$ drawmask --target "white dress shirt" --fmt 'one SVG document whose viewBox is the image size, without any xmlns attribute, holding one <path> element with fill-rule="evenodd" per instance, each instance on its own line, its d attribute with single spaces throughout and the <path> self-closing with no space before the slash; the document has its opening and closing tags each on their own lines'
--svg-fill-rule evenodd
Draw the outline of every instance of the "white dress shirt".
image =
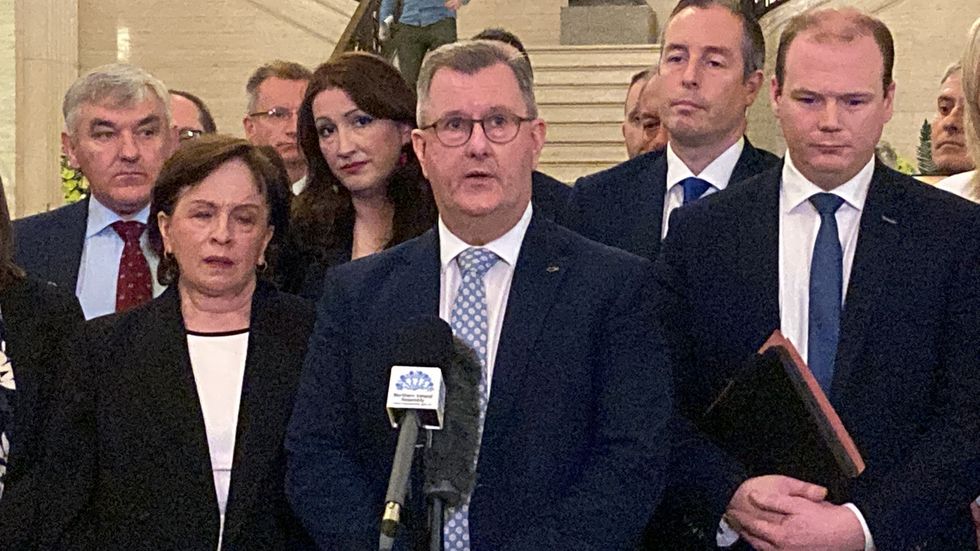
<svg viewBox="0 0 980 551">
<path fill-rule="evenodd" d="M 821 221 L 819 214 L 808 198 L 825 191 L 808 180 L 797 170 L 787 150 L 784 158 L 779 195 L 779 289 L 780 331 L 798 350 L 802 358 L 808 359 L 809 279 L 812 255 Z M 844 200 L 835 215 L 843 254 L 842 304 L 845 300 L 855 253 L 861 216 L 870 186 L 875 164 L 872 157 L 858 174 L 831 192 Z M 846 503 L 847 507 L 853 512 L 861 524 L 865 539 L 865 551 L 874 551 L 873 539 L 864 517 L 854 504 Z M 723 520 L 717 539 L 718 545 L 727 546 L 734 544 L 738 537 Z"/>
<path fill-rule="evenodd" d="M 219 512 L 219 545 L 220 549 L 233 464 L 237 429 L 249 334 L 248 329 L 239 332 L 207 334 L 188 332 L 187 337 L 190 360 L 204 421 Z"/>
<path fill-rule="evenodd" d="M 103 205 L 93 196 L 89 201 L 85 238 L 76 287 L 76 293 L 86 319 L 90 319 L 115 312 L 116 296 L 116 287 L 119 265 L 125 242 L 110 225 L 118 220 L 132 220 L 146 223 L 149 215 L 149 205 L 128 219 L 123 218 L 113 211 Z M 150 269 L 154 298 L 166 288 L 158 283 L 156 275 L 158 258 L 149 245 L 146 230 L 139 240 Z"/>
<path fill-rule="evenodd" d="M 509 293 L 516 264 L 524 237 L 531 220 L 532 208 L 530 202 L 524 213 L 516 225 L 500 237 L 482 246 L 496 254 L 500 259 L 485 275 L 488 324 L 486 365 L 487 373 L 487 394 L 490 394 L 493 369 Z M 450 232 L 440 216 L 438 223 L 440 246 L 440 299 L 439 316 L 448 323 L 461 280 L 461 275 L 456 259 L 459 254 L 472 246 Z"/>
<path fill-rule="evenodd" d="M 732 174 L 744 148 L 744 136 L 736 142 L 715 159 L 698 174 L 694 174 L 680 158 L 673 152 L 671 144 L 668 142 L 666 153 L 667 170 L 666 177 L 666 191 L 662 223 L 662 239 L 666 236 L 669 222 L 669 216 L 672 211 L 683 204 L 684 193 L 681 182 L 688 177 L 697 177 L 709 183 L 711 187 L 707 189 L 702 197 L 721 191 L 727 187 Z"/>
<path fill-rule="evenodd" d="M 787 150 L 783 167 L 779 204 L 779 307 L 782 333 L 798 350 L 802 358 L 808 361 L 808 337 L 810 264 L 820 223 L 820 216 L 808 198 L 825 191 L 803 177 L 794 164 Z M 831 192 L 845 200 L 835 214 L 843 255 L 842 306 L 845 301 L 857 243 L 861 216 L 873 176 L 875 163 L 873 156 L 858 174 Z M 853 511 L 861 524 L 864 533 L 866 551 L 873 551 L 874 545 L 869 528 L 862 514 L 855 505 L 847 502 L 846 507 Z"/>
<path fill-rule="evenodd" d="M 952 175 L 938 182 L 935 187 L 955 194 L 975 202 L 980 202 L 980 198 L 972 196 L 971 182 L 978 171 L 974 170 Z"/>
</svg>

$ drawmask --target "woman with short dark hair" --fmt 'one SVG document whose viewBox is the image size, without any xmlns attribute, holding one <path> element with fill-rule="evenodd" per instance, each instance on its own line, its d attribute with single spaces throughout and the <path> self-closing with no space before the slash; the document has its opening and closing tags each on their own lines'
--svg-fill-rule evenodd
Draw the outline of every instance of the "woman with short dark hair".
<svg viewBox="0 0 980 551">
<path fill-rule="evenodd" d="M 274 271 L 273 236 L 287 229 L 285 173 L 259 148 L 239 139 L 213 134 L 187 143 L 165 164 L 154 188 L 149 225 L 149 238 L 161 258 L 158 277 L 170 287 L 157 299 L 136 309 L 89 322 L 74 364 L 62 385 L 64 400 L 52 421 L 45 463 L 46 515 L 38 525 L 50 531 L 44 543 L 56 542 L 56 548 L 155 549 L 297 549 L 308 543 L 285 502 L 283 437 L 313 321 L 312 307 L 303 299 L 280 293 L 257 275 Z"/>
<path fill-rule="evenodd" d="M 434 225 L 436 213 L 430 190 L 411 145 L 411 130 L 415 128 L 416 96 L 395 68 L 379 56 L 353 51 L 323 64 L 316 69 L 298 114 L 298 139 L 308 162 L 308 187 L 294 200 L 292 221 L 295 238 L 310 263 L 302 295 L 317 296 L 325 268 L 380 251 L 419 235 Z"/>
</svg>

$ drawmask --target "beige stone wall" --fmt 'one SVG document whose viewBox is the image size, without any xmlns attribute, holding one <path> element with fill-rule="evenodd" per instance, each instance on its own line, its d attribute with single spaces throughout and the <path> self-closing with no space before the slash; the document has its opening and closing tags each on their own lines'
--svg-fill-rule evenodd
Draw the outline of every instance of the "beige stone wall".
<svg viewBox="0 0 980 551">
<path fill-rule="evenodd" d="M 143 66 L 172 88 L 188 90 L 202 97 L 211 108 L 220 132 L 243 135 L 241 120 L 246 108 L 245 84 L 253 69 L 266 62 L 278 58 L 300 62 L 312 68 L 328 58 L 356 6 L 354 0 L 212 0 L 201 2 L 142 0 L 79 0 L 79 63 L 82 71 L 113 61 L 126 61 Z"/>
<path fill-rule="evenodd" d="M 14 12 L 14 0 L 0 0 L 0 176 L 6 189 L 9 206 L 12 212 L 15 207 L 14 191 L 15 187 L 14 174 L 16 147 L 15 149 L 16 85 L 15 37 Z"/>
<path fill-rule="evenodd" d="M 809 6 L 824 5 L 832 6 L 855 5 L 878 16 L 889 26 L 895 39 L 896 57 L 894 75 L 897 85 L 895 113 L 890 123 L 885 127 L 883 138 L 891 143 L 900 154 L 914 163 L 919 131 L 923 119 L 931 120 L 935 112 L 935 98 L 941 77 L 947 65 L 960 56 L 970 24 L 980 15 L 980 2 L 972 0 L 865 0 L 848 2 L 813 0 L 798 0 L 776 10 L 767 16 L 763 22 L 769 54 L 767 61 L 767 74 L 771 74 L 774 64 L 778 35 L 787 16 Z M 769 107 L 767 95 L 761 95 L 750 113 L 749 137 L 758 144 L 779 154 L 785 149 L 780 132 Z"/>
<path fill-rule="evenodd" d="M 559 45 L 561 30 L 560 10 L 569 4 L 567 0 L 543 0 L 525 1 L 503 0 L 471 0 L 469 4 L 462 7 L 458 15 L 458 36 L 465 38 L 471 37 L 487 27 L 502 27 L 516 34 L 526 46 Z"/>
</svg>

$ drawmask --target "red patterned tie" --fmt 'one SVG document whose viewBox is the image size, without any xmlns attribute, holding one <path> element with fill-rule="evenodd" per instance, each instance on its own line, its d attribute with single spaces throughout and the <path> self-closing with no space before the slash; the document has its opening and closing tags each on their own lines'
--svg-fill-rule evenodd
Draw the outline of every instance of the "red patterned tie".
<svg viewBox="0 0 980 551">
<path fill-rule="evenodd" d="M 124 246 L 120 261 L 116 289 L 116 312 L 122 312 L 148 301 L 152 298 L 152 280 L 148 263 L 140 247 L 140 238 L 145 228 L 145 224 L 137 221 L 116 221 L 111 225 L 124 242 Z"/>
</svg>

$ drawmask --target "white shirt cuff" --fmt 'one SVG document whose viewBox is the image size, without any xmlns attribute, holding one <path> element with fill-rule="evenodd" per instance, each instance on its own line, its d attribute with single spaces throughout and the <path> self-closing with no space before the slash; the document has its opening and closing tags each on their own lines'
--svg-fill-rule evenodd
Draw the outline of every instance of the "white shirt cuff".
<svg viewBox="0 0 980 551">
<path fill-rule="evenodd" d="M 719 547 L 725 548 L 733 546 L 740 538 L 739 534 L 731 528 L 724 518 L 720 520 L 718 529 L 716 533 L 716 545 Z"/>
<path fill-rule="evenodd" d="M 844 506 L 851 510 L 857 518 L 862 528 L 865 543 L 864 548 L 865 551 L 876 551 L 876 550 L 870 530 L 863 515 L 857 507 L 852 503 L 845 503 Z"/>
</svg>

